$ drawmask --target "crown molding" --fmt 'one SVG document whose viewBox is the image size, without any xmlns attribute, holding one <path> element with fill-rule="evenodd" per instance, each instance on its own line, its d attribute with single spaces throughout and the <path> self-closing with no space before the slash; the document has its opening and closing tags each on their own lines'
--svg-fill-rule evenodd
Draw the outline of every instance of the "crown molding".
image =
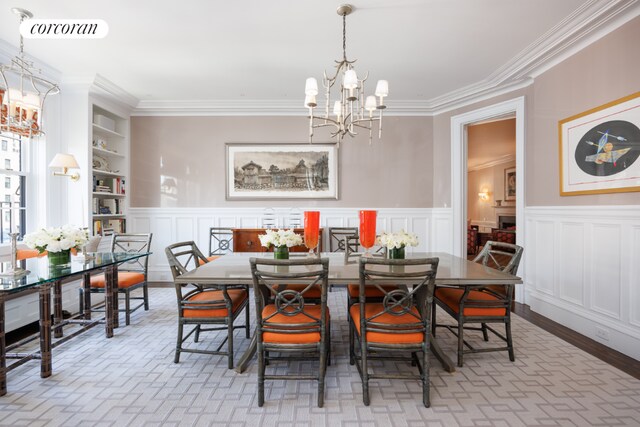
<svg viewBox="0 0 640 427">
<path fill-rule="evenodd" d="M 640 0 L 589 0 L 485 79 L 478 82 L 425 101 L 407 100 L 388 101 L 388 108 L 385 112 L 385 116 L 433 116 L 441 114 L 530 86 L 536 77 L 613 31 L 632 19 L 640 15 Z M 137 116 L 308 116 L 307 111 L 298 100 L 147 100 L 141 100 L 134 108 L 132 115 Z"/>
<path fill-rule="evenodd" d="M 123 105 L 128 110 L 132 110 L 136 108 L 140 101 L 139 99 L 99 74 L 96 74 L 91 88 L 91 92 L 107 97 L 110 100 Z"/>
<path fill-rule="evenodd" d="M 138 116 L 273 116 L 295 116 L 308 117 L 308 111 L 298 101 L 282 100 L 182 100 L 178 101 L 164 100 L 141 100 L 131 115 Z M 405 100 L 405 101 L 388 102 L 388 108 L 385 112 L 385 116 L 429 116 L 433 114 L 424 101 Z"/>
<path fill-rule="evenodd" d="M 515 162 L 516 158 L 515 154 L 505 154 L 507 155 L 500 156 L 495 158 L 490 161 L 470 167 L 468 167 L 467 171 L 470 172 L 481 170 L 504 164 L 511 162 Z"/>
</svg>

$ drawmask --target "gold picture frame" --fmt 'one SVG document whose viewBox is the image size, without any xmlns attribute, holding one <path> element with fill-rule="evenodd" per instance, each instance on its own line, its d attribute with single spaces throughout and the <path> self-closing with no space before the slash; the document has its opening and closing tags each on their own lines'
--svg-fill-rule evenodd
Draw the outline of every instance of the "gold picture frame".
<svg viewBox="0 0 640 427">
<path fill-rule="evenodd" d="M 559 121 L 558 125 L 559 139 L 559 186 L 561 196 L 630 192 L 640 191 L 640 120 L 640 91 Z"/>
</svg>

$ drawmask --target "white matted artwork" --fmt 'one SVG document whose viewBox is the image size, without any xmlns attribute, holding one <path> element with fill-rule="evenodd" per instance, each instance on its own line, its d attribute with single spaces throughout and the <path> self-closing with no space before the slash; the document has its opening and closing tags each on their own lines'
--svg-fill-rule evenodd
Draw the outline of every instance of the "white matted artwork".
<svg viewBox="0 0 640 427">
<path fill-rule="evenodd" d="M 226 199 L 314 199 L 319 198 L 338 199 L 338 145 L 331 143 L 319 144 L 259 143 L 226 143 Z"/>
<path fill-rule="evenodd" d="M 565 119 L 559 122 L 560 162 L 560 192 L 561 196 L 606 193 L 640 191 L 640 91 L 631 95 Z"/>
</svg>

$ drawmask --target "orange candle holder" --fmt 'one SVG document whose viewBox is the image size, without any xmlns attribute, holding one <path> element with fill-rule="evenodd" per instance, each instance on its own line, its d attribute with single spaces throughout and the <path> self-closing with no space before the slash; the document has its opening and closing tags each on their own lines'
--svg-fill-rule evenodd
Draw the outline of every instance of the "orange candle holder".
<svg viewBox="0 0 640 427">
<path fill-rule="evenodd" d="M 359 213 L 360 225 L 359 229 L 360 235 L 360 241 L 361 245 L 365 248 L 365 255 L 369 255 L 369 249 L 374 246 L 376 237 L 376 231 L 377 211 L 373 210 L 361 210 Z"/>
<path fill-rule="evenodd" d="M 304 240 L 305 246 L 309 249 L 309 253 L 313 256 L 314 250 L 318 245 L 319 241 L 319 227 L 320 211 L 304 211 Z"/>
</svg>

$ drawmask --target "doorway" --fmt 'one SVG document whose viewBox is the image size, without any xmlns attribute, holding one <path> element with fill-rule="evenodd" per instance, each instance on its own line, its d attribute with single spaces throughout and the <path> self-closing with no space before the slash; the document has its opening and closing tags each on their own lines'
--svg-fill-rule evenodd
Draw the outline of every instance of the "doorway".
<svg viewBox="0 0 640 427">
<path fill-rule="evenodd" d="M 516 194 L 515 183 L 516 171 L 515 116 L 512 114 L 507 117 L 474 123 L 466 125 L 467 145 L 467 257 L 474 258 L 488 240 L 510 243 L 516 243 Z"/>
<path fill-rule="evenodd" d="M 453 229 L 453 253 L 458 256 L 466 257 L 467 219 L 468 214 L 467 199 L 468 190 L 467 169 L 467 155 L 468 151 L 467 126 L 475 123 L 505 118 L 511 116 L 515 117 L 516 156 L 515 161 L 518 173 L 515 177 L 515 190 L 516 224 L 516 244 L 524 247 L 525 236 L 524 229 L 524 211 L 525 189 L 524 184 L 525 164 L 524 159 L 525 137 L 524 125 L 525 115 L 525 101 L 524 97 L 517 98 L 471 111 L 451 118 L 451 169 L 452 173 L 451 182 Z M 523 303 L 525 294 L 523 286 L 516 286 L 516 301 Z M 524 278 L 524 260 L 520 265 L 518 275 Z"/>
</svg>

